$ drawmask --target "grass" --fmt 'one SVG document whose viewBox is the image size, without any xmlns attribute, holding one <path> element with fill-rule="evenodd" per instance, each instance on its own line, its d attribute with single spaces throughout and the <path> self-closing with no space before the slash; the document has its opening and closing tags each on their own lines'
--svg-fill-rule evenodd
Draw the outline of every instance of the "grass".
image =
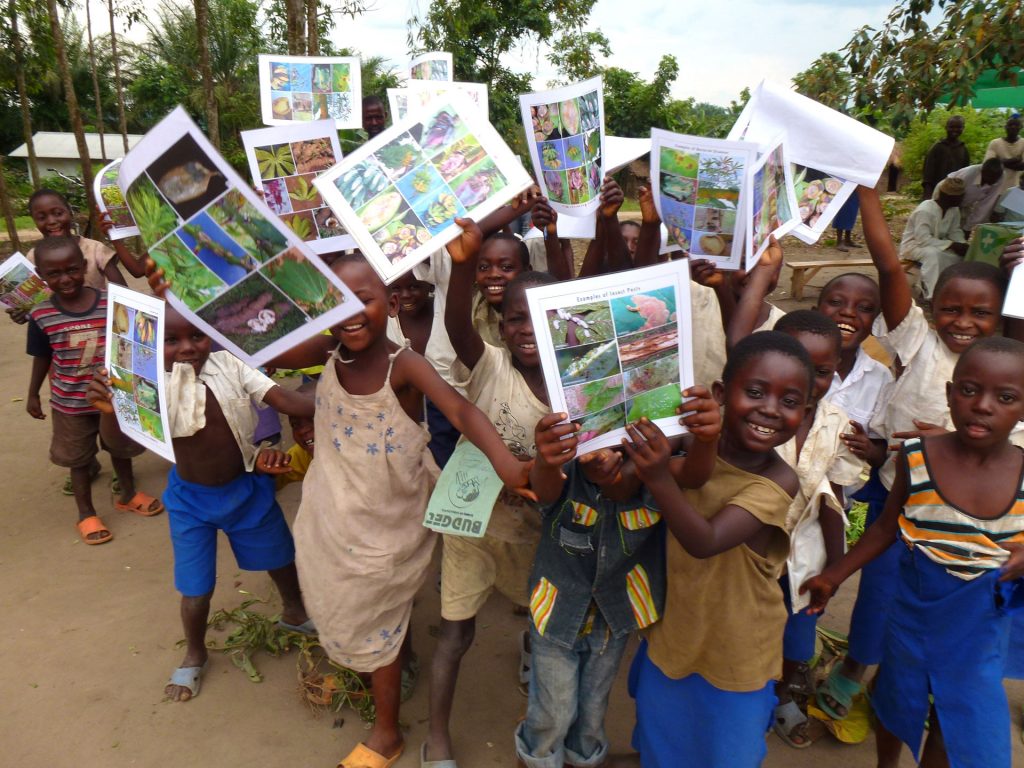
<svg viewBox="0 0 1024 768">
<path fill-rule="evenodd" d="M 15 217 L 15 222 L 17 230 L 22 230 L 37 229 L 34 220 L 31 216 L 25 215 L 21 216 Z"/>
</svg>

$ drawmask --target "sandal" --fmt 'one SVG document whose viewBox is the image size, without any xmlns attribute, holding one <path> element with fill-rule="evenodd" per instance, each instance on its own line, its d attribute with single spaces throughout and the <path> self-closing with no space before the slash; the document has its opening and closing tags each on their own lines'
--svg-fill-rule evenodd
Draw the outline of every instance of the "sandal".
<svg viewBox="0 0 1024 768">
<path fill-rule="evenodd" d="M 172 673 L 167 684 L 182 687 L 188 690 L 190 695 L 186 698 L 179 698 L 178 701 L 184 702 L 196 697 L 200 690 L 201 680 L 207 663 L 202 664 L 204 665 L 189 667 L 178 667 Z"/>
<path fill-rule="evenodd" d="M 780 738 L 789 746 L 796 749 L 802 749 L 810 747 L 813 742 L 808 736 L 806 727 L 808 722 L 807 717 L 794 700 L 790 700 L 776 707 L 774 711 L 773 729 Z M 803 741 L 794 741 L 794 735 Z"/>
<path fill-rule="evenodd" d="M 433 761 L 428 761 L 426 758 L 426 750 L 427 746 L 425 742 L 421 745 L 420 756 L 420 768 L 458 768 L 456 761 L 452 759 Z"/>
<path fill-rule="evenodd" d="M 818 707 L 830 717 L 836 720 L 843 720 L 849 712 L 854 698 L 861 691 L 862 687 L 860 683 L 845 676 L 841 671 L 841 664 L 837 663 L 832 669 L 827 677 L 818 688 L 815 695 L 815 700 Z M 831 706 L 827 700 L 826 696 L 831 698 L 837 707 Z M 838 706 L 844 710 L 841 715 L 838 711 Z"/>
<path fill-rule="evenodd" d="M 404 743 L 397 753 L 390 758 L 384 756 L 369 748 L 361 742 L 338 764 L 338 768 L 390 768 L 398 761 L 404 750 Z"/>
<path fill-rule="evenodd" d="M 77 526 L 82 542 L 88 545 L 99 545 L 111 541 L 113 537 L 111 532 L 105 526 L 97 515 L 93 515 L 78 521 Z M 94 534 L 100 534 L 100 538 L 88 538 Z"/>
<path fill-rule="evenodd" d="M 115 502 L 115 509 L 120 511 L 129 512 L 145 517 L 150 517 L 158 515 L 164 511 L 164 505 L 158 500 L 140 491 L 139 491 L 127 503 Z"/>
</svg>

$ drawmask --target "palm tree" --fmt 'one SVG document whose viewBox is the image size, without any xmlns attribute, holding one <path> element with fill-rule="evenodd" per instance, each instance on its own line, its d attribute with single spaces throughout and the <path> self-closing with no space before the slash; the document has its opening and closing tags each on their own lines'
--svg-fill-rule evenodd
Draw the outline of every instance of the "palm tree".
<svg viewBox="0 0 1024 768">
<path fill-rule="evenodd" d="M 220 142 L 219 119 L 210 60 L 209 27 L 209 5 L 207 0 L 194 0 L 201 76 L 203 86 L 208 135 L 215 148 L 220 149 Z"/>
<path fill-rule="evenodd" d="M 88 43 L 88 50 L 95 105 L 97 130 L 100 138 L 101 158 L 106 163 L 107 157 L 105 143 L 103 114 L 93 37 L 92 33 L 90 4 L 89 0 L 84 0 L 86 15 L 86 27 Z"/>
<path fill-rule="evenodd" d="M 285 0 L 285 6 L 287 30 L 288 54 L 293 55 L 305 55 L 305 20 L 306 12 L 304 0 Z"/>
<path fill-rule="evenodd" d="M 305 0 L 307 39 L 306 55 L 312 56 L 316 56 L 320 55 L 319 40 L 318 15 L 319 0 Z"/>
<path fill-rule="evenodd" d="M 10 201 L 3 172 L 3 161 L 4 157 L 0 154 L 0 207 L 2 210 L 9 238 L 15 251 L 20 251 L 21 245 L 18 235 L 14 214 Z"/>
<path fill-rule="evenodd" d="M 115 13 L 114 0 L 108 0 L 108 8 L 110 31 L 111 52 L 114 69 L 115 91 L 116 92 L 120 132 L 122 137 L 124 151 L 127 155 L 129 148 L 127 134 L 127 119 L 124 101 L 123 84 L 120 67 L 117 43 L 117 34 L 115 28 Z"/>
<path fill-rule="evenodd" d="M 18 29 L 18 5 L 16 0 L 8 0 L 8 6 L 11 38 L 15 61 L 15 76 L 22 119 L 22 130 L 28 156 L 28 166 L 33 186 L 38 187 L 40 183 L 39 167 L 34 145 L 31 111 L 31 106 L 25 76 L 25 58 L 23 41 Z"/>
</svg>

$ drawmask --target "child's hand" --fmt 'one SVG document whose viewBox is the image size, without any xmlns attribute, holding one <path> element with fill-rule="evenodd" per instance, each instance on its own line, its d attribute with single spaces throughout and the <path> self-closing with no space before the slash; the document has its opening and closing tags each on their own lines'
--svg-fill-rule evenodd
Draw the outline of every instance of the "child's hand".
<svg viewBox="0 0 1024 768">
<path fill-rule="evenodd" d="M 643 223 L 648 224 L 660 224 L 661 220 L 656 207 L 652 190 L 649 187 L 641 186 L 638 191 L 638 199 L 641 212 L 641 218 Z"/>
<path fill-rule="evenodd" d="M 621 471 L 624 461 L 622 454 L 618 451 L 608 448 L 604 448 L 584 455 L 579 459 L 579 463 L 587 480 L 600 487 L 608 486 L 621 480 Z"/>
<path fill-rule="evenodd" d="M 677 413 L 684 414 L 680 421 L 682 425 L 688 428 L 696 440 L 707 443 L 717 442 L 722 427 L 720 406 L 714 399 L 706 386 L 697 385 L 682 391 L 683 402 L 677 409 Z"/>
<path fill-rule="evenodd" d="M 6 312 L 14 323 L 19 324 L 24 324 L 28 321 L 29 311 L 23 308 L 7 308 Z"/>
<path fill-rule="evenodd" d="M 575 458 L 578 441 L 577 433 L 580 428 L 577 424 L 563 421 L 569 417 L 566 413 L 550 413 L 540 419 L 535 428 L 536 461 L 542 466 L 554 468 L 562 466 Z"/>
<path fill-rule="evenodd" d="M 914 438 L 934 437 L 948 433 L 948 430 L 941 426 L 920 420 L 915 419 L 913 422 L 916 428 L 915 430 L 892 433 L 893 438 L 901 441 Z M 898 451 L 900 447 L 899 443 L 889 447 L 889 451 Z"/>
<path fill-rule="evenodd" d="M 1009 581 L 1024 577 L 1024 544 L 1008 542 L 999 546 L 1010 552 L 1010 556 L 1000 569 L 1001 573 L 998 581 Z"/>
<path fill-rule="evenodd" d="M 508 452 L 508 460 L 501 462 L 501 467 L 494 466 L 496 471 L 507 489 L 513 493 L 533 502 L 537 501 L 538 497 L 529 487 L 530 472 L 534 463 L 534 459 L 518 459 Z"/>
<path fill-rule="evenodd" d="M 38 393 L 33 394 L 29 394 L 26 400 L 26 410 L 29 415 L 36 419 L 45 420 L 46 416 L 42 410 L 40 397 Z"/>
<path fill-rule="evenodd" d="M 719 270 L 714 262 L 706 259 L 690 259 L 691 277 L 694 281 L 703 286 L 708 287 L 714 287 L 722 284 L 724 279 L 723 273 Z"/>
<path fill-rule="evenodd" d="M 624 195 L 621 188 L 611 176 L 605 176 L 600 193 L 601 215 L 606 218 L 610 218 L 615 217 L 624 201 Z"/>
<path fill-rule="evenodd" d="M 171 289 L 171 282 L 165 278 L 164 270 L 157 265 L 150 257 L 145 260 L 145 272 L 147 281 L 155 296 L 162 299 L 166 297 L 167 291 Z"/>
<path fill-rule="evenodd" d="M 626 424 L 626 430 L 630 440 L 623 438 L 622 443 L 627 453 L 634 463 L 638 476 L 643 483 L 649 485 L 658 480 L 663 480 L 668 476 L 668 466 L 671 453 L 671 447 L 663 432 L 653 423 L 644 416 L 636 424 Z"/>
<path fill-rule="evenodd" d="M 1013 271 L 1015 267 L 1024 262 L 1024 238 L 1018 238 L 1013 240 L 1005 246 L 999 260 L 999 265 L 1008 276 Z"/>
<path fill-rule="evenodd" d="M 541 201 L 545 199 L 538 185 L 534 184 L 511 201 L 510 206 L 519 216 L 530 210 Z"/>
<path fill-rule="evenodd" d="M 104 211 L 101 212 L 98 206 L 94 207 L 94 212 L 97 218 L 99 226 L 104 235 L 109 238 L 109 232 L 115 226 L 108 212 Z"/>
<path fill-rule="evenodd" d="M 455 223 L 462 228 L 462 233 L 454 240 L 448 243 L 447 250 L 454 263 L 459 264 L 471 263 L 475 261 L 483 240 L 483 235 L 476 221 L 470 218 L 456 218 Z"/>
<path fill-rule="evenodd" d="M 108 414 L 112 414 L 114 410 L 112 403 L 113 394 L 111 388 L 111 381 L 107 369 L 101 368 L 95 374 L 86 392 L 86 400 L 95 408 L 102 413 Z"/>
<path fill-rule="evenodd" d="M 772 271 L 772 274 L 780 272 L 783 262 L 783 250 L 773 234 L 770 238 L 768 247 L 764 251 L 755 268 L 756 269 L 763 267 Z"/>
<path fill-rule="evenodd" d="M 799 594 L 810 593 L 810 604 L 804 611 L 809 615 L 817 615 L 822 613 L 838 587 L 822 574 L 818 574 L 805 581 L 799 588 Z"/>
<path fill-rule="evenodd" d="M 557 236 L 557 213 L 550 205 L 546 198 L 541 197 L 532 210 L 532 225 L 542 232 L 546 232 L 547 236 Z"/>
<path fill-rule="evenodd" d="M 257 457 L 254 469 L 258 472 L 269 475 L 278 475 L 285 474 L 290 471 L 290 466 L 291 456 L 285 452 L 277 449 L 265 448 L 260 451 Z"/>
<path fill-rule="evenodd" d="M 840 438 L 855 456 L 871 466 L 878 466 L 884 462 L 886 452 L 884 448 L 869 438 L 864 425 L 852 420 L 849 423 L 854 432 L 840 434 Z"/>
</svg>

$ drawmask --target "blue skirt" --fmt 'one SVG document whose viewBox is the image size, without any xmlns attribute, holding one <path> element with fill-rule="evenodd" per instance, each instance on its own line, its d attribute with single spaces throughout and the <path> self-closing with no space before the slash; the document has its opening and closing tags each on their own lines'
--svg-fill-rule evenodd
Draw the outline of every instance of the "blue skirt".
<svg viewBox="0 0 1024 768">
<path fill-rule="evenodd" d="M 837 213 L 833 221 L 833 227 L 838 230 L 843 231 L 852 230 L 857 220 L 859 211 L 859 200 L 857 194 L 853 194 L 843 205 Z"/>
<path fill-rule="evenodd" d="M 643 768 L 678 768 L 682 766 L 699 766 L 703 768 L 757 768 L 767 755 L 766 733 L 770 729 L 777 700 L 774 681 L 769 681 L 763 689 L 751 692 L 732 692 L 718 689 L 695 673 L 677 681 L 668 677 L 647 657 L 647 644 L 643 641 L 638 650 L 629 673 L 629 691 L 636 703 L 636 723 L 631 746 L 639 752 Z"/>
</svg>

